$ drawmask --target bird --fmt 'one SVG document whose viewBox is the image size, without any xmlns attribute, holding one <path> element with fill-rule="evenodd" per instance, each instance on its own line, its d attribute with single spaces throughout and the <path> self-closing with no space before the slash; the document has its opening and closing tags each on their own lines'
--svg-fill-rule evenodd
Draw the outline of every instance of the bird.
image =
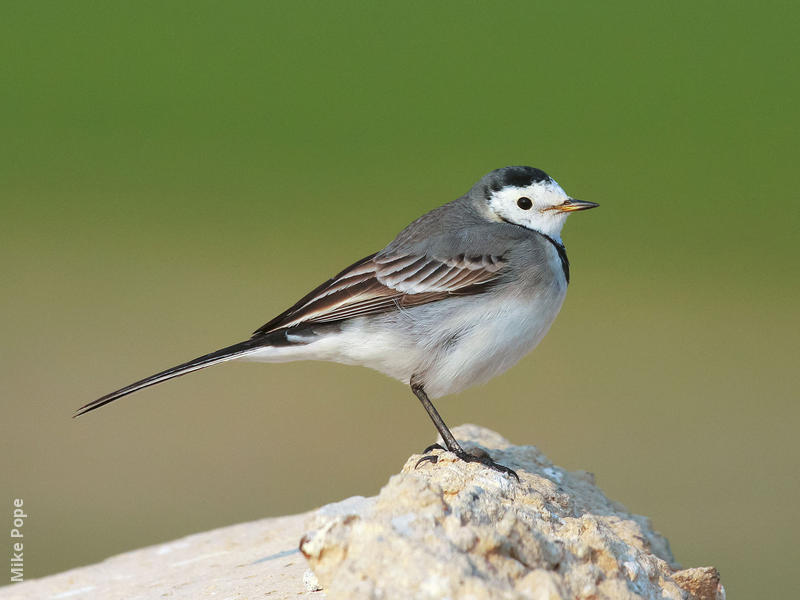
<svg viewBox="0 0 800 600">
<path fill-rule="evenodd" d="M 510 166 L 491 171 L 476 182 L 466 194 L 427 213 L 406 226 L 385 248 L 356 262 L 323 283 L 255 331 L 250 338 L 185 362 L 120 388 L 80 407 L 73 416 L 84 415 L 134 392 L 213 365 L 234 360 L 273 362 L 320 360 L 369 367 L 407 384 L 426 410 L 444 443 L 427 447 L 417 465 L 426 462 L 436 463 L 442 451 L 448 451 L 464 462 L 476 462 L 519 479 L 513 470 L 494 461 L 485 451 L 464 451 L 430 400 L 480 384 L 509 369 L 541 341 L 561 309 L 571 274 L 561 231 L 569 214 L 597 207 L 597 203 L 572 198 L 545 171 L 529 166 Z"/>
</svg>

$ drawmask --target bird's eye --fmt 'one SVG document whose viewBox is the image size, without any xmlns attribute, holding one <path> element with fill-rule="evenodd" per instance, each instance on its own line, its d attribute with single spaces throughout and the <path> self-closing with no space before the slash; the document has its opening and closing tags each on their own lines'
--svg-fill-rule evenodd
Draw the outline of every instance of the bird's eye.
<svg viewBox="0 0 800 600">
<path fill-rule="evenodd" d="M 532 206 L 532 202 L 529 198 L 525 197 L 522 197 L 517 200 L 517 204 L 521 209 L 525 210 L 529 210 Z"/>
</svg>

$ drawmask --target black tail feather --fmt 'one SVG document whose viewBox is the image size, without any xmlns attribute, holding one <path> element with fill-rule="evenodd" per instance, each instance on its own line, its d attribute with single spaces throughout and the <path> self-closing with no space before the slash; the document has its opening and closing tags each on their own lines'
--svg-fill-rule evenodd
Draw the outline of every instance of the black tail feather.
<svg viewBox="0 0 800 600">
<path fill-rule="evenodd" d="M 142 389 L 194 371 L 239 357 L 265 345 L 264 340 L 256 340 L 250 339 L 227 347 L 194 359 L 143 379 L 99 398 L 79 408 L 72 417 L 77 417 L 92 411 L 129 394 Z"/>
</svg>

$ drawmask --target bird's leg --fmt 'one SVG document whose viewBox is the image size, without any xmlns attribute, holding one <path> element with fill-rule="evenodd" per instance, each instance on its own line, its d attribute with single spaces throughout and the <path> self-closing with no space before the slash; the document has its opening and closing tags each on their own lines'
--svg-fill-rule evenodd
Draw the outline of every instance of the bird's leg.
<svg viewBox="0 0 800 600">
<path fill-rule="evenodd" d="M 511 475 L 519 481 L 517 473 L 509 468 L 494 462 L 488 454 L 481 451 L 481 455 L 470 453 L 464 450 L 455 438 L 430 400 L 425 392 L 422 384 L 417 383 L 412 380 L 411 387 L 430 417 L 443 440 L 448 451 L 454 454 L 460 459 L 466 462 L 479 462 L 492 469 Z M 425 462 L 437 463 L 439 457 L 427 454 L 434 449 L 446 449 L 438 444 L 434 444 L 425 449 L 423 457 L 417 462 L 416 467 Z"/>
<path fill-rule="evenodd" d="M 411 383 L 412 390 L 419 399 L 430 417 L 443 440 L 448 450 L 455 453 L 464 451 L 442 419 L 440 415 L 429 399 L 421 384 Z M 445 449 L 438 444 L 434 444 L 427 449 L 425 453 L 431 450 L 437 448 Z"/>
</svg>

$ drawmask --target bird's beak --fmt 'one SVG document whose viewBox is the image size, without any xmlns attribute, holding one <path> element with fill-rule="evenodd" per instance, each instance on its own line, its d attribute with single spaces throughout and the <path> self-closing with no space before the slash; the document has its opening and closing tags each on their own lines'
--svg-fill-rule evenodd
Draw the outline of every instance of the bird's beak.
<svg viewBox="0 0 800 600">
<path fill-rule="evenodd" d="M 571 212 L 585 210 L 597 207 L 599 204 L 592 202 L 568 198 L 563 204 L 553 207 L 556 210 L 560 212 Z"/>
</svg>

